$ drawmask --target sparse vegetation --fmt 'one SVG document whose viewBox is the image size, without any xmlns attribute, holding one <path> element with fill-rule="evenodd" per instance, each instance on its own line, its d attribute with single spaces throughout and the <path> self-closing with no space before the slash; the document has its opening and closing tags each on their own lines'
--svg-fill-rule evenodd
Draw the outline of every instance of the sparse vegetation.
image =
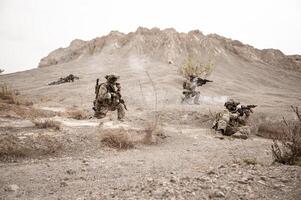
<svg viewBox="0 0 301 200">
<path fill-rule="evenodd" d="M 8 161 L 16 159 L 16 158 L 31 157 L 41 156 L 55 153 L 62 149 L 62 144 L 57 141 L 56 139 L 51 137 L 47 135 L 39 135 L 35 137 L 28 137 L 24 139 L 21 139 L 16 136 L 8 134 L 2 134 L 4 135 L 0 135 L 0 160 L 3 161 Z"/>
<path fill-rule="evenodd" d="M 88 115 L 87 111 L 75 109 L 68 109 L 68 110 L 60 114 L 60 115 L 65 116 L 69 118 L 70 118 L 78 120 L 88 119 L 89 116 Z"/>
<path fill-rule="evenodd" d="M 33 122 L 37 128 L 42 129 L 47 129 L 60 130 L 61 128 L 61 123 L 51 120 L 48 120 L 48 119 L 44 121 L 40 121 L 34 120 Z"/>
<path fill-rule="evenodd" d="M 2 84 L 0 87 L 1 88 L 0 93 L 0 101 L 11 104 L 19 104 L 19 102 L 17 100 L 16 95 L 16 91 L 12 90 L 7 84 Z"/>
<path fill-rule="evenodd" d="M 212 62 L 210 60 L 208 63 L 202 64 L 204 63 L 199 63 L 193 62 L 191 58 L 188 58 L 186 62 L 180 67 L 179 72 L 183 77 L 187 78 L 192 75 L 199 76 L 197 77 L 203 78 L 208 77 L 211 73 L 213 70 L 214 66 Z"/>
<path fill-rule="evenodd" d="M 2 69 L 0 69 L 0 74 L 4 72 L 4 70 Z"/>
<path fill-rule="evenodd" d="M 113 148 L 120 150 L 124 150 L 133 148 L 134 146 L 134 142 L 129 138 L 128 133 L 124 130 L 118 130 L 120 131 L 116 132 L 113 131 L 109 133 L 105 133 L 102 137 L 101 141 L 104 145 L 108 147 Z"/>
<path fill-rule="evenodd" d="M 291 106 L 291 107 L 293 111 L 296 115 L 298 119 L 295 123 L 289 123 L 284 119 L 283 118 L 282 129 L 282 134 L 275 138 L 271 147 L 273 157 L 274 157 L 275 161 L 283 164 L 296 165 L 301 165 L 301 119 L 298 107 Z"/>
<path fill-rule="evenodd" d="M 258 163 L 256 158 L 245 158 L 247 159 L 243 159 L 243 162 L 247 165 L 254 165 L 258 164 Z"/>
</svg>

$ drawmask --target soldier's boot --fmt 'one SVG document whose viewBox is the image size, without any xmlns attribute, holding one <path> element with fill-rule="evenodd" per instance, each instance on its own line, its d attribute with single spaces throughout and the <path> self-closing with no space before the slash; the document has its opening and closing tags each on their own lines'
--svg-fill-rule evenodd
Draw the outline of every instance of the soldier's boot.
<svg viewBox="0 0 301 200">
<path fill-rule="evenodd" d="M 98 118 L 96 119 L 101 119 L 105 117 L 107 115 L 105 113 L 101 113 L 96 111 L 94 114 L 94 117 Z"/>
<path fill-rule="evenodd" d="M 118 104 L 117 106 L 117 110 L 118 120 L 120 121 L 124 121 L 125 114 L 125 110 L 122 104 Z"/>
</svg>

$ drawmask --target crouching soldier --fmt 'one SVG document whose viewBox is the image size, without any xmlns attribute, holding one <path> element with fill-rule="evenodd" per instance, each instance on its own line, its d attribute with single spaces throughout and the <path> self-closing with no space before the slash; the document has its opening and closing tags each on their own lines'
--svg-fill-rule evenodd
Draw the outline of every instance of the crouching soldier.
<svg viewBox="0 0 301 200">
<path fill-rule="evenodd" d="M 126 107 L 124 103 L 124 101 L 121 97 L 121 93 L 120 92 L 121 88 L 119 83 L 116 83 L 120 76 L 110 75 L 106 75 L 105 77 L 107 81 L 103 83 L 99 84 L 98 83 L 98 78 L 97 81 L 95 89 L 96 99 L 95 97 L 94 105 L 93 109 L 95 113 L 94 114 L 95 117 L 100 119 L 105 117 L 108 111 L 113 111 L 117 110 L 118 118 L 118 120 L 123 121 L 125 115 L 125 111 Z"/>
<path fill-rule="evenodd" d="M 250 110 L 245 108 L 248 106 L 241 106 L 239 102 L 236 102 L 232 99 L 231 99 L 224 104 L 225 108 L 222 112 L 218 113 L 214 122 L 212 128 L 216 130 L 216 134 L 217 133 L 228 136 L 234 135 L 239 136 L 244 139 L 247 139 L 250 132 L 250 127 L 246 125 L 248 118 L 250 114 Z M 254 106 L 256 105 L 252 105 L 250 106 Z"/>
</svg>

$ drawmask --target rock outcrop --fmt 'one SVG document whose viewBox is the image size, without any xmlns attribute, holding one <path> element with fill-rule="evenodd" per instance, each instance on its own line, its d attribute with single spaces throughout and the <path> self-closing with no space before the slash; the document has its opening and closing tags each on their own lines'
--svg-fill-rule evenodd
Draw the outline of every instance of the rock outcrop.
<svg viewBox="0 0 301 200">
<path fill-rule="evenodd" d="M 68 47 L 64 48 L 60 48 L 52 52 L 47 56 L 41 59 L 38 67 L 43 67 L 72 61 L 84 57 L 100 54 L 116 54 L 122 56 L 127 56 L 135 54 L 140 55 L 144 55 L 152 59 L 172 64 L 180 64 L 189 57 L 197 61 L 206 61 L 218 58 L 222 58 L 231 55 L 248 62 L 257 62 L 293 70 L 301 70 L 301 55 L 294 55 L 288 56 L 284 54 L 279 50 L 273 49 L 266 49 L 260 50 L 236 40 L 229 39 L 215 34 L 204 35 L 201 31 L 195 30 L 185 33 L 180 33 L 171 28 L 162 30 L 155 28 L 149 29 L 140 27 L 134 32 L 124 34 L 117 31 L 113 31 L 107 35 L 89 41 L 85 41 L 77 39 L 72 41 Z"/>
</svg>

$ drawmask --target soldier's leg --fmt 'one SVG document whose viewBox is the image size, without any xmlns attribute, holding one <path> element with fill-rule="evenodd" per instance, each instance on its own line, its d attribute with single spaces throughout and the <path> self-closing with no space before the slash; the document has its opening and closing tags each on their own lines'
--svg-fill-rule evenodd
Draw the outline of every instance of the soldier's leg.
<svg viewBox="0 0 301 200">
<path fill-rule="evenodd" d="M 96 101 L 95 104 L 95 111 L 94 116 L 99 119 L 102 118 L 104 118 L 109 110 L 108 106 L 104 105 L 102 102 Z"/>
<path fill-rule="evenodd" d="M 223 135 L 228 136 L 230 136 L 236 133 L 238 131 L 233 127 L 228 125 L 224 133 L 223 134 Z"/>
<path fill-rule="evenodd" d="M 194 104 L 200 105 L 198 104 L 200 104 L 199 101 L 200 93 L 201 92 L 197 91 L 193 94 L 195 94 L 194 100 Z"/>
<path fill-rule="evenodd" d="M 248 139 L 249 136 L 251 131 L 249 126 L 242 126 L 244 127 L 239 127 L 233 136 L 241 139 Z"/>
<path fill-rule="evenodd" d="M 216 131 L 222 134 L 223 134 L 226 132 L 227 126 L 227 122 L 225 120 L 219 119 L 221 120 L 218 120 L 217 124 Z"/>
<path fill-rule="evenodd" d="M 123 105 L 122 104 L 118 104 L 116 107 L 117 110 L 118 120 L 123 120 L 123 119 L 125 116 L 125 110 Z"/>
</svg>

